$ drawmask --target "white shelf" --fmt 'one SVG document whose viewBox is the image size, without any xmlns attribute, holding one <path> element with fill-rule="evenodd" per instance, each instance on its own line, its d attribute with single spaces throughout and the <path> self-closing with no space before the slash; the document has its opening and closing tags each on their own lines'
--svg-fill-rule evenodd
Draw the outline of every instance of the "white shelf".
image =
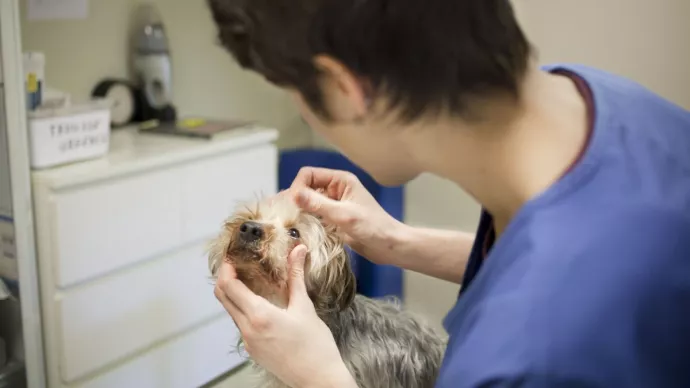
<svg viewBox="0 0 690 388">
<path fill-rule="evenodd" d="M 156 134 L 142 134 L 132 127 L 112 131 L 110 150 L 107 156 L 89 161 L 62 166 L 44 170 L 35 170 L 32 175 L 34 182 L 47 185 L 56 190 L 98 180 L 106 180 L 154 169 L 163 166 L 183 163 L 264 143 L 273 142 L 278 138 L 278 130 L 266 128 L 240 128 L 217 135 L 213 140 L 198 139 Z"/>
</svg>

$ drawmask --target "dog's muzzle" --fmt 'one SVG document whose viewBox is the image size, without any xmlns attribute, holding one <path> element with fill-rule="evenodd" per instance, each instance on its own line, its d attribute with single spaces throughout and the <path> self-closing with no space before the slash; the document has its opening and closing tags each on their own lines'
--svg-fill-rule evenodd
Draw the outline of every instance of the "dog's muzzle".
<svg viewBox="0 0 690 388">
<path fill-rule="evenodd" d="M 240 226 L 239 231 L 239 240 L 246 244 L 254 244 L 261 240 L 264 236 L 264 231 L 263 226 L 259 223 L 251 221 L 247 221 Z"/>
</svg>

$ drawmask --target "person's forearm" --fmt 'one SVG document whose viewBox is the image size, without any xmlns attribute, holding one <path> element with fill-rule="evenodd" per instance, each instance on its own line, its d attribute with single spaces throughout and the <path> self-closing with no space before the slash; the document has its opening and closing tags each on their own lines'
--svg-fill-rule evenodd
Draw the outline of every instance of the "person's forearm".
<svg viewBox="0 0 690 388">
<path fill-rule="evenodd" d="M 390 233 L 388 246 L 390 251 L 388 252 L 391 264 L 410 270 L 448 281 L 460 284 L 465 271 L 466 266 L 475 238 L 474 234 L 464 232 L 421 228 L 405 225 L 401 225 Z"/>
</svg>

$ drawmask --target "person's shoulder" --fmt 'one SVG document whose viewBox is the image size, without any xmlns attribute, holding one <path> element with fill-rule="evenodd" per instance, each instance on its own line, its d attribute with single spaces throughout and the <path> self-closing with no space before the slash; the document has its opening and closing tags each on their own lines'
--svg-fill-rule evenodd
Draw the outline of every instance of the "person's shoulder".
<svg viewBox="0 0 690 388">
<path fill-rule="evenodd" d="M 598 109 L 612 110 L 616 114 L 626 113 L 638 120 L 643 117 L 650 116 L 657 119 L 668 115 L 667 119 L 679 119 L 687 124 L 690 119 L 690 112 L 676 103 L 653 91 L 641 83 L 631 78 L 598 68 L 586 65 L 570 63 L 544 65 L 541 70 L 553 73 L 560 71 L 564 71 L 572 73 L 583 79 L 593 92 L 595 103 Z"/>
<path fill-rule="evenodd" d="M 555 63 L 542 66 L 541 69 L 546 72 L 553 73 L 560 73 L 565 72 L 574 74 L 585 80 L 589 84 L 602 84 L 626 91 L 641 91 L 645 89 L 642 85 L 629 78 L 598 68 L 582 64 L 574 63 Z"/>
<path fill-rule="evenodd" d="M 575 63 L 557 63 L 542 66 L 541 70 L 551 73 L 565 72 L 574 74 L 586 81 L 590 87 L 595 88 L 604 87 L 612 91 L 617 91 L 624 95 L 638 95 L 657 96 L 638 82 L 630 78 L 610 72 L 606 70 L 586 65 Z"/>
<path fill-rule="evenodd" d="M 672 253 L 676 252 L 676 244 L 680 242 L 690 244 L 687 238 L 690 234 L 690 192 L 686 192 L 679 198 L 672 199 L 667 197 L 667 201 L 651 201 L 647 203 L 634 201 L 626 206 L 622 205 L 609 213 L 602 216 L 602 223 L 610 225 L 611 229 L 604 235 L 591 236 L 595 242 L 591 249 L 595 249 L 599 246 L 610 247 L 614 249 L 622 246 L 615 243 L 625 241 L 623 248 L 628 251 L 642 253 L 650 251 Z M 650 195 L 640 197 L 643 199 L 657 198 Z"/>
<path fill-rule="evenodd" d="M 607 148 L 609 154 L 614 154 L 627 160 L 635 159 L 650 163 L 661 168 L 674 164 L 690 172 L 690 155 L 687 151 L 690 146 L 690 111 L 632 79 L 603 70 L 588 66 L 576 64 L 555 64 L 542 67 L 544 71 L 552 72 L 565 71 L 576 75 L 585 81 L 591 92 L 594 105 L 595 124 L 593 140 L 601 147 Z"/>
<path fill-rule="evenodd" d="M 531 231 L 532 237 L 531 261 L 552 275 L 558 273 L 557 269 L 561 268 L 563 276 L 571 279 L 579 274 L 576 268 L 582 268 L 585 272 L 581 274 L 585 279 L 592 278 L 595 271 L 604 275 L 623 277 L 627 272 L 622 269 L 647 266 L 663 269 L 665 265 L 675 265 L 690 266 L 690 201 L 690 194 L 685 193 L 686 207 L 681 201 L 668 198 L 664 203 L 659 196 L 637 196 L 630 192 L 629 198 L 609 198 L 596 203 L 596 198 L 587 197 L 590 203 L 584 204 L 572 200 L 561 207 L 555 207 L 535 216 L 527 226 Z M 605 273 L 609 266 L 611 271 L 622 271 L 618 275 Z M 546 235 L 550 238 L 538 238 Z"/>
</svg>

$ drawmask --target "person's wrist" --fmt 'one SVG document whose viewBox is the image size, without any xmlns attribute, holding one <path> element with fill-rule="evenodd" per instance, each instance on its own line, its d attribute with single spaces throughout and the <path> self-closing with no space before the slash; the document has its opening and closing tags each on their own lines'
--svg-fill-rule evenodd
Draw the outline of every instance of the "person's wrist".
<svg viewBox="0 0 690 388">
<path fill-rule="evenodd" d="M 384 234 L 384 243 L 394 251 L 394 253 L 400 253 L 396 251 L 400 246 L 410 240 L 410 239 L 414 234 L 415 228 L 404 223 L 398 220 L 394 220 L 394 223 L 387 228 Z"/>
<path fill-rule="evenodd" d="M 399 266 L 398 260 L 400 259 L 400 247 L 404 245 L 414 233 L 414 228 L 398 220 L 391 217 L 392 222 L 382 229 L 379 240 L 376 245 L 377 249 L 376 256 L 380 259 L 376 261 L 380 264 Z"/>
<path fill-rule="evenodd" d="M 416 254 L 410 254 L 415 251 L 413 250 L 417 240 L 419 240 L 419 228 L 400 222 L 388 231 L 385 243 L 385 246 L 388 247 L 388 252 L 386 256 L 388 259 L 388 264 L 407 269 L 409 270 L 410 260 L 417 261 L 418 258 Z"/>
</svg>

